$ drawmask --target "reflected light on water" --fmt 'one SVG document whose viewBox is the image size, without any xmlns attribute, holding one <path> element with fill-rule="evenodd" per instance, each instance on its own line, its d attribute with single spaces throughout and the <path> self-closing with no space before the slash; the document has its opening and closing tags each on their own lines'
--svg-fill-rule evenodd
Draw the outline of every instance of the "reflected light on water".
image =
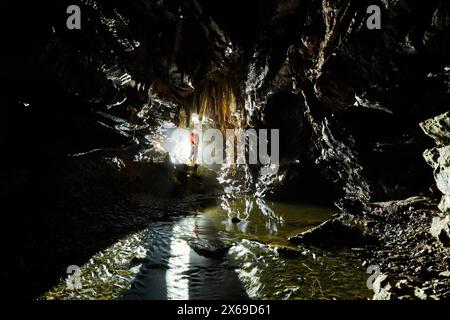
<svg viewBox="0 0 450 320">
<path fill-rule="evenodd" d="M 222 197 L 221 207 L 228 215 L 229 219 L 223 222 L 226 226 L 226 231 L 231 231 L 235 225 L 231 222 L 234 217 L 239 218 L 240 222 L 236 226 L 238 230 L 244 233 L 247 232 L 248 223 L 251 215 L 260 215 L 264 217 L 266 221 L 265 226 L 268 232 L 272 234 L 278 232 L 278 228 L 284 224 L 284 220 L 282 216 L 275 213 L 275 211 L 271 208 L 271 204 L 261 198 L 256 198 L 252 196 L 243 196 L 233 200 Z"/>
<path fill-rule="evenodd" d="M 185 276 L 189 270 L 190 252 L 191 250 L 187 242 L 174 236 L 181 231 L 175 229 L 180 228 L 179 226 L 175 226 L 172 238 L 170 241 L 170 257 L 168 263 L 168 269 L 166 272 L 167 296 L 168 300 L 189 300 L 189 279 Z"/>
</svg>

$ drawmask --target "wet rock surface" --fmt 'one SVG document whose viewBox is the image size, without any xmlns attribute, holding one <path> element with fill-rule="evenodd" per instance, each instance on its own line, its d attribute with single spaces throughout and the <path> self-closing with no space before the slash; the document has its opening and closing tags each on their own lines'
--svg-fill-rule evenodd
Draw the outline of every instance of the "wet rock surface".
<svg viewBox="0 0 450 320">
<path fill-rule="evenodd" d="M 271 247 L 275 248 L 276 252 L 282 256 L 286 258 L 297 258 L 301 256 L 302 255 L 302 251 L 295 247 L 286 246 L 280 245 L 274 245 L 270 246 L 269 244 L 269 247 Z"/>
<path fill-rule="evenodd" d="M 425 151 L 423 155 L 428 164 L 433 168 L 436 185 L 443 195 L 439 207 L 442 212 L 446 213 L 450 213 L 450 143 L 449 139 L 450 131 L 450 112 L 446 113 L 425 121 L 420 124 L 426 134 L 435 140 L 437 147 Z"/>
<path fill-rule="evenodd" d="M 450 5 L 447 0 L 424 1 L 297 1 L 192 1 L 84 1 L 79 2 L 85 18 L 82 31 L 68 31 L 63 16 L 70 2 L 53 0 L 24 7 L 20 1 L 1 2 L 2 12 L 6 12 L 0 30 L 16 30 L 1 37 L 5 44 L 1 64 L 5 80 L 2 112 L 7 120 L 0 128 L 0 147 L 6 154 L 0 161 L 0 201 L 6 205 L 4 227 L 18 232 L 11 237 L 2 233 L 2 250 L 8 258 L 1 262 L 1 276 L 9 294 L 37 296 L 71 265 L 86 258 L 126 234 L 133 232 L 152 220 L 165 219 L 168 215 L 191 213 L 219 189 L 215 177 L 204 172 L 196 176 L 185 165 L 175 169 L 145 136 L 157 134 L 162 122 L 170 121 L 179 126 L 204 101 L 209 104 L 221 97 L 234 108 L 222 109 L 217 102 L 207 113 L 224 127 L 280 128 L 280 172 L 274 176 L 262 176 L 257 167 L 227 175 L 244 186 L 247 193 L 336 205 L 343 212 L 342 220 L 351 220 L 351 228 L 336 218 L 294 239 L 323 247 L 331 242 L 360 247 L 368 243 L 365 234 L 375 238 L 377 245 L 365 251 L 368 263 L 379 265 L 383 274 L 378 281 L 375 298 L 449 299 L 449 163 Z M 366 6 L 376 4 L 382 9 L 382 29 L 366 29 Z M 172 86 L 173 70 L 190 85 Z M 18 244 L 8 246 L 13 237 Z"/>
<path fill-rule="evenodd" d="M 202 256 L 210 258 L 220 258 L 224 257 L 227 253 L 231 246 L 226 244 L 219 240 L 212 241 L 212 240 L 193 239 L 193 240 L 188 241 L 189 246 L 197 253 Z"/>
<path fill-rule="evenodd" d="M 446 247 L 450 247 L 450 219 L 448 215 L 444 218 L 438 217 L 434 217 L 432 223 L 430 231 L 431 235 L 437 239 Z"/>
<path fill-rule="evenodd" d="M 442 227 L 447 225 L 443 221 L 439 226 L 435 216 L 439 213 L 436 200 L 424 197 L 414 197 L 403 200 L 373 203 L 359 204 L 347 202 L 342 209 L 346 213 L 324 223 L 317 227 L 289 239 L 294 243 L 298 243 L 320 247 L 348 247 L 357 252 L 364 260 L 363 267 L 376 266 L 380 273 L 374 279 L 373 287 L 375 300 L 399 299 L 432 299 L 436 300 L 449 299 L 449 279 L 447 274 L 450 267 L 450 253 L 446 247 L 446 243 L 439 239 L 433 232 L 445 232 Z M 342 222 L 349 218 L 349 211 L 352 216 L 350 220 L 354 226 L 347 226 Z"/>
</svg>

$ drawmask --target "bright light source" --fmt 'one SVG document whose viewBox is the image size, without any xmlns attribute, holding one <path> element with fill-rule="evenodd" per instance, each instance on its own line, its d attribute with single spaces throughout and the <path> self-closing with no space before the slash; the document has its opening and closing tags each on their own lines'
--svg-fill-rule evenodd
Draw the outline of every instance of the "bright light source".
<svg viewBox="0 0 450 320">
<path fill-rule="evenodd" d="M 193 124 L 195 124 L 195 125 L 200 123 L 199 115 L 197 114 L 192 114 L 191 119 Z"/>
<path fill-rule="evenodd" d="M 189 160 L 191 152 L 191 147 L 189 139 L 189 131 L 181 130 L 176 130 L 175 133 L 171 136 L 169 144 L 170 148 L 168 151 L 170 155 L 172 162 L 176 164 L 180 164 L 187 163 Z"/>
</svg>

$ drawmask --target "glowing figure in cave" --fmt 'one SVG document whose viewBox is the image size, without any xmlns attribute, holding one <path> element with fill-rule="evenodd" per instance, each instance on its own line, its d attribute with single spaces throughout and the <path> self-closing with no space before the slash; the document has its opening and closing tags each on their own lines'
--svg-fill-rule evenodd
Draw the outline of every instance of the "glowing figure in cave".
<svg viewBox="0 0 450 320">
<path fill-rule="evenodd" d="M 189 136 L 189 140 L 191 147 L 190 161 L 194 164 L 197 162 L 199 145 L 199 136 L 195 128 L 190 134 Z"/>
<path fill-rule="evenodd" d="M 200 120 L 198 115 L 196 114 L 192 114 L 191 118 L 191 122 L 194 124 L 194 128 L 192 132 L 190 133 L 189 138 L 191 149 L 190 157 L 189 158 L 191 162 L 195 165 L 197 162 L 200 140 L 197 130 L 200 124 Z"/>
</svg>

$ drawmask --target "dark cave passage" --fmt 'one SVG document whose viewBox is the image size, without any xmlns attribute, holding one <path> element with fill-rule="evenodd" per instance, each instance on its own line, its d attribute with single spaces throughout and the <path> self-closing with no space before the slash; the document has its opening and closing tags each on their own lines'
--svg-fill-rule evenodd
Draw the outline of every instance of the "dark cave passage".
<svg viewBox="0 0 450 320">
<path fill-rule="evenodd" d="M 445 0 L 411 3 L 407 1 L 269 0 L 234 1 L 178 0 L 107 0 L 48 1 L 30 4 L 6 0 L 0 4 L 2 14 L 2 107 L 0 186 L 4 229 L 15 233 L 1 232 L 3 258 L 0 273 L 6 296 L 35 299 L 449 299 L 450 191 L 450 6 Z M 67 290 L 68 266 L 80 266 L 84 290 Z M 367 6 L 376 4 L 381 8 L 381 30 L 367 28 Z M 68 29 L 68 5 L 79 6 L 81 29 Z M 366 288 L 367 266 L 377 266 L 381 271 L 376 290 Z"/>
</svg>

